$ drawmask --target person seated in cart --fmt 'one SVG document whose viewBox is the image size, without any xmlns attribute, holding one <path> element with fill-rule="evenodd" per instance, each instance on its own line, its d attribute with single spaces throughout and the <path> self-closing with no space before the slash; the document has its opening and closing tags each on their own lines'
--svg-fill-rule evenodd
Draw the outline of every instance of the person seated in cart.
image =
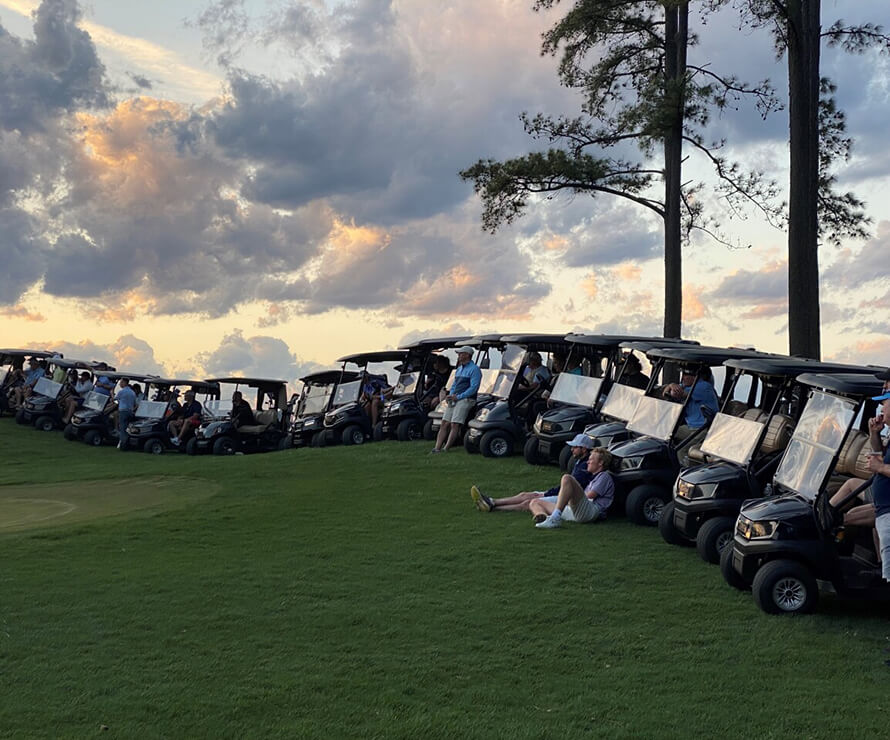
<svg viewBox="0 0 890 740">
<path fill-rule="evenodd" d="M 184 395 L 184 402 L 173 413 L 167 427 L 171 439 L 171 443 L 178 446 L 188 441 L 201 422 L 203 409 L 201 403 L 196 400 L 194 390 L 187 390 Z"/>
<path fill-rule="evenodd" d="M 73 394 L 65 401 L 66 405 L 63 415 L 62 420 L 65 424 L 70 422 L 71 418 L 78 408 L 81 408 L 87 395 L 93 388 L 93 384 L 91 374 L 87 371 L 83 371 L 73 385 Z"/>
<path fill-rule="evenodd" d="M 362 391 L 359 401 L 364 410 L 370 418 L 372 428 L 376 425 L 384 402 L 391 394 L 392 390 L 385 375 L 376 375 L 364 371 L 363 378 Z"/>
<path fill-rule="evenodd" d="M 256 425 L 256 421 L 253 410 L 248 402 L 243 399 L 243 395 L 239 390 L 232 393 L 232 406 L 231 417 L 232 423 L 236 430 L 242 426 L 249 426 Z"/>
<path fill-rule="evenodd" d="M 17 409 L 21 407 L 25 399 L 31 395 L 34 386 L 40 378 L 44 377 L 46 372 L 46 363 L 31 357 L 28 364 L 28 368 L 24 372 L 23 382 L 19 385 L 13 388 L 12 394 L 10 400 L 11 407 Z"/>
<path fill-rule="evenodd" d="M 719 401 L 713 381 L 713 376 L 708 366 L 684 367 L 681 374 L 681 383 L 669 383 L 661 390 L 664 398 L 682 403 L 689 398 L 684 409 L 684 422 L 677 429 L 674 436 L 679 443 L 676 453 L 681 466 L 689 466 L 688 451 L 698 439 L 696 432 L 707 426 L 709 418 L 715 416 L 719 409 Z"/>
<path fill-rule="evenodd" d="M 424 392 L 420 400 L 421 404 L 425 410 L 429 411 L 433 409 L 440 403 L 442 394 L 447 384 L 451 371 L 451 364 L 447 357 L 443 355 L 437 355 L 433 364 L 433 369 L 426 378 Z"/>
<path fill-rule="evenodd" d="M 498 498 L 492 498 L 482 493 L 478 486 L 474 485 L 470 488 L 471 497 L 477 509 L 482 512 L 501 511 L 530 511 L 531 502 L 540 499 L 550 500 L 555 503 L 560 490 L 560 482 L 546 491 L 525 491 L 510 497 Z M 573 464 L 571 475 L 583 489 L 590 483 L 592 476 L 587 468 L 590 451 L 594 448 L 594 442 L 592 438 L 583 434 L 579 434 L 566 443 L 572 450 Z"/>
</svg>

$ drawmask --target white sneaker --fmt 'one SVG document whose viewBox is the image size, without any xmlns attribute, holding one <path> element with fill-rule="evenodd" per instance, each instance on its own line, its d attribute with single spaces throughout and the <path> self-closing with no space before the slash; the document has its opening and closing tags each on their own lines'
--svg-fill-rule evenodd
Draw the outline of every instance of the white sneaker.
<svg viewBox="0 0 890 740">
<path fill-rule="evenodd" d="M 170 440 L 173 445 L 178 446 L 180 445 L 180 440 L 178 437 L 174 437 Z"/>
<path fill-rule="evenodd" d="M 549 516 L 544 520 L 535 524 L 536 528 L 541 528 L 546 529 L 557 528 L 561 527 L 561 516 L 559 519 L 555 519 L 551 516 Z"/>
</svg>

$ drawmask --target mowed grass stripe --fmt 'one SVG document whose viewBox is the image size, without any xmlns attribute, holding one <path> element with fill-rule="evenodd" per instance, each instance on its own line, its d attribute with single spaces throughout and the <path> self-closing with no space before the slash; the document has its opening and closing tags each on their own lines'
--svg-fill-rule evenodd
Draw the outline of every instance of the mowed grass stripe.
<svg viewBox="0 0 890 740">
<path fill-rule="evenodd" d="M 0 536 L 0 732 L 15 737 L 81 737 L 107 726 L 112 737 L 561 737 L 577 735 L 613 737 L 764 736 L 884 736 L 889 709 L 886 618 L 880 608 L 832 602 L 811 618 L 768 618 L 692 551 L 665 546 L 655 530 L 633 527 L 617 516 L 605 523 L 538 532 L 524 515 L 476 513 L 466 492 L 472 482 L 495 494 L 547 485 L 558 476 L 554 468 L 531 468 L 519 458 L 495 462 L 458 451 L 430 458 L 424 443 L 329 448 L 220 459 L 130 454 L 65 442 L 58 434 L 41 434 L 0 419 L 0 443 L 14 464 L 0 468 L 0 481 L 14 485 L 125 479 L 205 481 L 217 494 L 146 518 L 103 518 Z M 51 458 L 52 465 L 21 464 Z"/>
</svg>

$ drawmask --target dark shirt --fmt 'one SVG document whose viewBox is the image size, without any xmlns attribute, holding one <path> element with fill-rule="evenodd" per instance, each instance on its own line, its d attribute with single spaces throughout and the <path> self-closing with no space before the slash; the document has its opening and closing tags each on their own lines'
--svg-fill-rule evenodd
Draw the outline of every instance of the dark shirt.
<svg viewBox="0 0 890 740">
<path fill-rule="evenodd" d="M 234 405 L 231 418 L 233 423 L 236 428 L 241 426 L 254 425 L 256 423 L 252 408 L 248 402 L 243 399 L 235 405 Z"/>
<path fill-rule="evenodd" d="M 572 475 L 583 489 L 586 489 L 593 477 L 589 472 L 587 468 L 589 454 L 575 462 L 572 471 Z M 544 493 L 548 496 L 556 496 L 559 492 L 560 486 L 556 485 Z"/>
<path fill-rule="evenodd" d="M 176 411 L 178 418 L 188 419 L 194 416 L 200 416 L 202 412 L 202 405 L 196 400 L 193 401 L 182 406 Z"/>
<path fill-rule="evenodd" d="M 649 382 L 649 377 L 645 374 L 641 372 L 638 372 L 621 378 L 621 384 L 636 388 L 643 389 L 645 390 Z"/>
<path fill-rule="evenodd" d="M 450 370 L 443 373 L 433 371 L 429 377 L 429 384 L 422 398 L 426 398 L 438 395 L 441 389 L 445 387 L 450 376 Z"/>
<path fill-rule="evenodd" d="M 876 516 L 890 514 L 890 477 L 876 472 L 873 477 L 871 489 L 873 494 L 875 511 Z M 883 455 L 883 462 L 890 465 L 890 446 L 889 444 Z"/>
</svg>

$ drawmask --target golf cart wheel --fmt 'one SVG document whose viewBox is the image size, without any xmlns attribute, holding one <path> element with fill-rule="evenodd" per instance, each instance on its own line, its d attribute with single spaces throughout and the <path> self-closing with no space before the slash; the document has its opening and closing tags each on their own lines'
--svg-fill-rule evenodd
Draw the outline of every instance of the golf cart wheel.
<svg viewBox="0 0 890 740">
<path fill-rule="evenodd" d="M 813 611 L 818 601 L 818 586 L 816 580 L 808 568 L 793 560 L 776 560 L 764 564 L 758 571 L 754 578 L 752 589 L 755 604 L 765 612 L 771 614 L 805 614 Z"/>
<path fill-rule="evenodd" d="M 501 431 L 494 430 L 484 434 L 480 443 L 480 451 L 484 457 L 503 458 L 512 456 L 514 447 L 513 440 Z"/>
<path fill-rule="evenodd" d="M 437 435 L 433 428 L 433 419 L 428 419 L 423 427 L 423 438 L 426 440 L 431 441 L 435 440 Z"/>
<path fill-rule="evenodd" d="M 364 443 L 365 439 L 364 433 L 360 426 L 356 425 L 348 425 L 343 431 L 341 435 L 341 442 L 345 445 L 359 445 Z"/>
<path fill-rule="evenodd" d="M 326 444 L 326 434 L 323 430 L 315 433 L 312 437 L 310 443 L 310 447 L 324 447 Z"/>
<path fill-rule="evenodd" d="M 293 439 L 289 433 L 280 439 L 278 445 L 278 450 L 282 451 L 293 448 Z"/>
<path fill-rule="evenodd" d="M 34 426 L 37 430 L 45 432 L 51 431 L 55 428 L 55 424 L 51 416 L 41 416 L 34 422 Z"/>
<path fill-rule="evenodd" d="M 732 563 L 733 555 L 733 546 L 731 541 L 721 552 L 719 565 L 721 573 L 726 583 L 733 588 L 742 591 L 749 591 L 751 587 L 734 568 Z"/>
<path fill-rule="evenodd" d="M 716 517 L 707 521 L 701 526 L 696 539 L 697 551 L 704 561 L 716 564 L 720 562 L 720 557 L 723 550 L 732 544 L 735 520 L 729 517 Z"/>
<path fill-rule="evenodd" d="M 372 432 L 372 437 L 373 441 L 378 442 L 384 440 L 383 427 L 383 422 L 379 422 L 374 425 Z"/>
<path fill-rule="evenodd" d="M 538 451 L 539 445 L 539 441 L 537 437 L 531 435 L 526 442 L 523 449 L 523 455 L 527 463 L 531 465 L 542 465 L 544 463 Z"/>
<path fill-rule="evenodd" d="M 165 447 L 162 441 L 156 437 L 146 440 L 143 446 L 143 451 L 150 454 L 159 455 L 165 451 Z"/>
<path fill-rule="evenodd" d="M 419 423 L 416 419 L 406 419 L 399 423 L 396 430 L 396 435 L 399 441 L 412 441 L 420 439 L 422 433 L 422 429 Z"/>
<path fill-rule="evenodd" d="M 566 445 L 560 453 L 559 458 L 559 467 L 561 472 L 566 473 L 570 473 L 573 467 L 572 458 L 572 451 L 570 446 Z"/>
<path fill-rule="evenodd" d="M 101 446 L 103 442 L 102 434 L 97 430 L 93 429 L 86 432 L 83 439 L 87 445 L 96 446 Z"/>
<path fill-rule="evenodd" d="M 25 413 L 23 409 L 18 409 L 15 414 L 15 419 L 16 423 L 21 425 L 25 424 Z"/>
<path fill-rule="evenodd" d="M 658 524 L 659 531 L 664 541 L 668 544 L 680 546 L 690 546 L 693 544 L 678 531 L 674 523 L 674 503 L 672 501 L 664 505 Z"/>
<path fill-rule="evenodd" d="M 69 423 L 65 427 L 63 431 L 63 436 L 66 440 L 71 441 L 77 439 L 77 434 L 76 429 L 73 424 Z"/>
<path fill-rule="evenodd" d="M 198 441 L 194 436 L 187 441 L 185 449 L 186 454 L 192 456 L 197 455 L 199 451 Z"/>
<path fill-rule="evenodd" d="M 661 486 L 649 484 L 644 484 L 638 486 L 631 491 L 626 500 L 625 510 L 628 520 L 636 524 L 646 526 L 657 526 L 662 512 L 665 506 L 669 501 L 669 492 Z"/>
<path fill-rule="evenodd" d="M 237 447 L 235 442 L 231 437 L 223 436 L 214 441 L 212 450 L 214 455 L 234 455 Z"/>
</svg>

